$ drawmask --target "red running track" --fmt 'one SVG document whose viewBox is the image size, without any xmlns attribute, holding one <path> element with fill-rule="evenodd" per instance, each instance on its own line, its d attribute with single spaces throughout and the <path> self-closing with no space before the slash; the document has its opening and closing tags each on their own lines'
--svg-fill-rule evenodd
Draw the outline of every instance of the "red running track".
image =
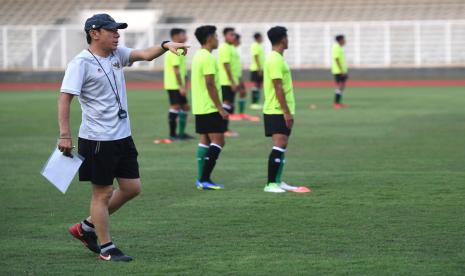
<svg viewBox="0 0 465 276">
<path fill-rule="evenodd" d="M 428 86 L 432 87 L 451 86 L 465 86 L 465 80 L 349 80 L 347 85 L 351 87 L 407 87 Z M 0 91 L 5 90 L 43 90 L 47 89 L 56 90 L 60 89 L 60 83 L 0 83 Z M 293 86 L 301 88 L 310 88 L 333 87 L 335 84 L 331 81 L 295 81 Z M 163 83 L 161 82 L 127 82 L 127 89 L 163 89 Z M 252 86 L 249 81 L 246 86 Z"/>
</svg>

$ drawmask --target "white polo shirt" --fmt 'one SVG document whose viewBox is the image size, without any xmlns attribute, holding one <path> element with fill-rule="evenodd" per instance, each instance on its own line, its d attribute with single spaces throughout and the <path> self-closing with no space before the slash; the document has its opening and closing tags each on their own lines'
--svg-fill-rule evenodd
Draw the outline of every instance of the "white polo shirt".
<svg viewBox="0 0 465 276">
<path fill-rule="evenodd" d="M 109 57 L 101 57 L 94 54 L 102 66 L 103 70 L 95 59 L 88 50 L 84 50 L 80 53 L 68 64 L 62 84 L 60 92 L 72 94 L 78 96 L 82 111 L 82 119 L 79 134 L 80 138 L 97 141 L 111 141 L 125 138 L 131 135 L 129 115 L 124 119 L 120 119 L 118 116 L 119 107 L 115 92 L 118 93 L 122 107 L 126 111 L 128 112 L 125 80 L 124 76 L 123 67 L 129 66 L 129 58 L 132 48 L 118 47 Z M 111 86 L 105 74 L 105 71 L 111 81 Z M 113 85 L 114 92 L 111 87 Z"/>
</svg>

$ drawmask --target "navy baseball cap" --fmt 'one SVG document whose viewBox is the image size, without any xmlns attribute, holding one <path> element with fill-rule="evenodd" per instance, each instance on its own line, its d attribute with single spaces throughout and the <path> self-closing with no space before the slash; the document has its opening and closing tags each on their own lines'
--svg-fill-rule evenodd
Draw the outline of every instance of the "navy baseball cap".
<svg viewBox="0 0 465 276">
<path fill-rule="evenodd" d="M 110 15 L 106 14 L 96 14 L 86 20 L 84 30 L 87 31 L 94 29 L 98 29 L 102 28 L 107 29 L 124 29 L 128 27 L 128 23 L 119 23 L 114 20 Z"/>
</svg>

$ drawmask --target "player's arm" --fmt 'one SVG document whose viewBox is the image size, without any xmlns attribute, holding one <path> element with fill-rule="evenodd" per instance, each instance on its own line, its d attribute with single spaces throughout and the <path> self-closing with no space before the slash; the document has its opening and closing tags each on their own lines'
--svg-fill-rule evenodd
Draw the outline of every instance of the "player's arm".
<svg viewBox="0 0 465 276">
<path fill-rule="evenodd" d="M 237 89 L 237 85 L 234 80 L 231 68 L 230 63 L 223 63 L 223 66 L 226 72 L 228 78 L 234 91 L 238 90 Z"/>
<path fill-rule="evenodd" d="M 58 104 L 58 119 L 60 135 L 59 138 L 58 147 L 61 152 L 68 154 L 72 151 L 73 147 L 72 143 L 70 125 L 69 121 L 70 115 L 70 108 L 71 102 L 74 96 L 74 95 L 67 93 L 60 93 Z"/>
<path fill-rule="evenodd" d="M 183 84 L 181 75 L 180 71 L 180 67 L 177 65 L 176 64 L 173 68 L 175 75 L 177 83 L 178 83 L 180 94 L 184 96 L 186 92 L 186 89 L 184 85 Z"/>
<path fill-rule="evenodd" d="M 274 79 L 272 80 L 275 90 L 276 96 L 283 112 L 284 117 L 286 125 L 289 129 L 291 129 L 293 125 L 294 121 L 292 114 L 291 114 L 285 98 L 285 96 L 282 84 L 282 79 Z"/>
<path fill-rule="evenodd" d="M 142 49 L 136 49 L 132 51 L 129 57 L 129 60 L 131 63 L 137 61 L 151 61 L 156 58 L 164 54 L 168 50 L 172 52 L 177 55 L 181 55 L 177 52 L 178 48 L 183 50 L 183 55 L 187 55 L 187 50 L 190 46 L 183 43 L 169 42 L 164 44 L 164 48 L 161 47 L 161 45 L 153 46 L 148 48 Z"/>
<path fill-rule="evenodd" d="M 344 75 L 345 74 L 342 68 L 342 66 L 340 62 L 340 60 L 337 56 L 335 59 L 335 61 L 341 73 L 342 74 Z"/>
<path fill-rule="evenodd" d="M 257 65 L 257 69 L 259 74 L 263 73 L 262 72 L 262 68 L 260 63 L 260 59 L 258 54 L 256 54 L 255 56 L 254 54 L 254 59 Z"/>
<path fill-rule="evenodd" d="M 218 91 L 215 84 L 215 76 L 212 74 L 208 74 L 210 75 L 205 75 L 205 81 L 209 96 L 218 110 L 221 115 L 226 120 L 229 114 L 224 110 L 218 96 Z"/>
</svg>

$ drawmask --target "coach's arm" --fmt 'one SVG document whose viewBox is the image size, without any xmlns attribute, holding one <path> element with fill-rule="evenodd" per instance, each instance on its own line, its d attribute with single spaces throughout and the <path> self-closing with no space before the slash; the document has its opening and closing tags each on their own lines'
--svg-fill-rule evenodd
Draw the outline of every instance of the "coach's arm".
<svg viewBox="0 0 465 276">
<path fill-rule="evenodd" d="M 58 114 L 59 132 L 60 130 L 58 145 L 58 149 L 62 152 L 66 154 L 70 154 L 73 148 L 70 126 L 69 122 L 70 114 L 70 108 L 71 102 L 74 96 L 74 95 L 67 93 L 60 93 L 58 104 Z"/>
<path fill-rule="evenodd" d="M 148 48 L 142 49 L 136 49 L 132 51 L 129 57 L 129 62 L 144 61 L 151 61 L 156 58 L 162 55 L 166 52 L 165 48 L 179 56 L 178 49 L 183 49 L 183 55 L 187 55 L 187 51 L 190 46 L 186 44 L 182 43 L 170 42 L 164 43 L 164 48 L 161 47 L 161 45 L 153 46 Z"/>
</svg>

